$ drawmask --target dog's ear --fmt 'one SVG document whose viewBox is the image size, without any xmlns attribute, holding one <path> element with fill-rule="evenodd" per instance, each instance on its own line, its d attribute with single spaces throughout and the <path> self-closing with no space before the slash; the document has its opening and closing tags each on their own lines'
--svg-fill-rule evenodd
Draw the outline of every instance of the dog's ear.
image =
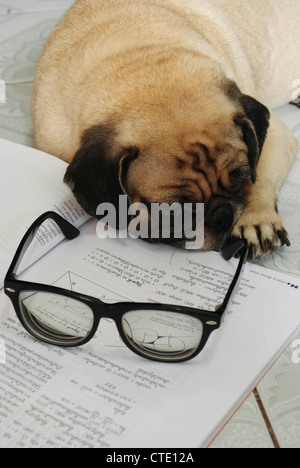
<svg viewBox="0 0 300 468">
<path fill-rule="evenodd" d="M 65 174 L 64 182 L 70 186 L 78 202 L 89 215 L 96 217 L 97 207 L 102 203 L 112 203 L 117 209 L 119 205 L 119 195 L 124 194 L 123 187 L 125 178 L 124 173 L 127 166 L 126 161 L 136 156 L 137 152 L 137 148 L 123 148 L 118 145 L 116 132 L 111 125 L 103 125 L 99 126 L 95 126 L 85 131 L 81 140 L 81 146 L 74 157 Z"/>
<path fill-rule="evenodd" d="M 242 95 L 239 102 L 242 104 L 245 114 L 244 116 L 239 115 L 234 122 L 242 128 L 243 136 L 248 148 L 248 155 L 251 172 L 251 179 L 254 184 L 256 181 L 256 170 L 259 159 L 262 152 L 264 143 L 266 138 L 269 126 L 270 114 L 269 110 L 262 104 L 250 96 Z"/>
<path fill-rule="evenodd" d="M 254 127 L 258 142 L 260 155 L 267 135 L 270 121 L 270 113 L 268 109 L 262 104 L 253 98 L 246 95 L 242 95 L 241 101 L 247 116 L 252 123 Z"/>
<path fill-rule="evenodd" d="M 270 118 L 270 112 L 266 107 L 255 99 L 247 95 L 242 94 L 235 82 L 228 80 L 223 83 L 223 88 L 227 96 L 233 101 L 235 101 L 239 108 L 234 120 L 235 124 L 242 128 L 244 140 L 248 148 L 248 156 L 252 177 L 252 182 L 255 183 L 256 179 L 256 169 L 268 131 Z"/>
</svg>

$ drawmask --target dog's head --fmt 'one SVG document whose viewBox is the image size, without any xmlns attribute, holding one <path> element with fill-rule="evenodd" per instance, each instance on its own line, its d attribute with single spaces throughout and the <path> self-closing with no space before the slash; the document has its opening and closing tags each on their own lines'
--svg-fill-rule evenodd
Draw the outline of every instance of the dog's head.
<svg viewBox="0 0 300 468">
<path fill-rule="evenodd" d="M 192 99 L 186 99 L 183 95 L 140 108 L 138 112 L 125 114 L 113 119 L 110 123 L 93 126 L 83 132 L 81 146 L 70 165 L 65 176 L 65 182 L 70 185 L 78 201 L 87 213 L 95 217 L 98 204 L 109 202 L 118 207 L 120 194 L 127 194 L 131 203 L 140 202 L 146 205 L 153 203 L 205 203 L 205 230 L 204 249 L 219 249 L 230 233 L 243 208 L 243 187 L 246 181 L 256 182 L 256 170 L 268 129 L 270 113 L 264 106 L 250 96 L 243 95 L 234 83 L 227 81 L 208 91 L 196 93 Z"/>
</svg>

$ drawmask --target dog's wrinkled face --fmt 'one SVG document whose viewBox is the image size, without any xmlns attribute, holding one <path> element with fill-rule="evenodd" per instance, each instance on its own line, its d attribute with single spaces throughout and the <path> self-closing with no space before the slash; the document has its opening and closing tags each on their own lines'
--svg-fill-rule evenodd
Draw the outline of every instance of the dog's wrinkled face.
<svg viewBox="0 0 300 468">
<path fill-rule="evenodd" d="M 198 112 L 194 108 L 175 110 L 176 118 L 155 119 L 155 113 L 142 117 L 137 126 L 129 125 L 126 120 L 120 123 L 95 126 L 85 131 L 82 137 L 82 146 L 75 156 L 66 173 L 65 182 L 69 184 L 78 200 L 87 213 L 95 216 L 99 203 L 113 203 L 117 208 L 120 194 L 127 194 L 131 203 L 141 202 L 147 205 L 154 203 L 205 203 L 205 230 L 204 249 L 219 249 L 230 233 L 243 208 L 243 186 L 246 181 L 256 182 L 256 169 L 266 136 L 269 123 L 269 112 L 265 107 L 251 97 L 242 95 L 233 83 L 228 82 L 219 93 L 220 99 L 214 98 L 210 105 L 207 95 Z M 197 102 L 195 108 L 202 104 Z"/>
</svg>

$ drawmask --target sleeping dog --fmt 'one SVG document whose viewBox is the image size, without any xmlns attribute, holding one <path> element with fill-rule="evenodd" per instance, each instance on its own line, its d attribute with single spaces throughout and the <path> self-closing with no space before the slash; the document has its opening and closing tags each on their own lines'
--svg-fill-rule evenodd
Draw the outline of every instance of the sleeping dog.
<svg viewBox="0 0 300 468">
<path fill-rule="evenodd" d="M 65 160 L 69 165 L 65 178 L 85 211 L 95 217 L 98 204 L 109 201 L 117 206 L 119 194 L 127 194 L 131 203 L 205 203 L 205 230 L 204 249 L 219 249 L 228 237 L 246 238 L 250 245 L 250 254 L 252 258 L 275 250 L 289 241 L 276 207 L 277 196 L 297 153 L 298 141 L 271 110 L 291 101 L 295 80 L 300 79 L 300 4 L 299 0 L 190 0 L 77 0 L 50 37 L 41 57 L 36 74 L 32 105 L 36 147 Z"/>
</svg>

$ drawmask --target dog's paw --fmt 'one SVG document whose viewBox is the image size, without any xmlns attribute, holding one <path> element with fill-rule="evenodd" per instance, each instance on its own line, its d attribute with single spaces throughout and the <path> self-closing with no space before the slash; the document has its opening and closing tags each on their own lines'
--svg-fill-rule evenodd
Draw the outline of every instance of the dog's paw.
<svg viewBox="0 0 300 468">
<path fill-rule="evenodd" d="M 254 259 L 264 254 L 271 254 L 283 245 L 291 246 L 290 242 L 288 238 L 288 233 L 284 228 L 280 217 L 276 212 L 271 210 L 272 211 L 250 212 L 245 211 L 241 216 L 235 225 L 232 232 L 232 238 L 236 239 L 245 238 L 249 244 L 249 259 Z"/>
</svg>

